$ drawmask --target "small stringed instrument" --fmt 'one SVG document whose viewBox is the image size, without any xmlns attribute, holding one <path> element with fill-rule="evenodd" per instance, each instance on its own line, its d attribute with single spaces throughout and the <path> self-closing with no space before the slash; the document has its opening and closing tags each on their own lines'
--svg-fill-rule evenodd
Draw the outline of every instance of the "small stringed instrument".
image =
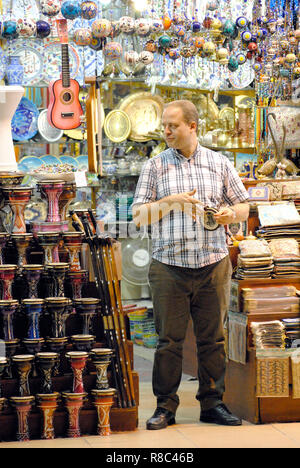
<svg viewBox="0 0 300 468">
<path fill-rule="evenodd" d="M 70 77 L 68 44 L 67 19 L 56 19 L 58 34 L 61 42 L 62 62 L 62 68 L 61 79 L 54 81 L 49 84 L 49 96 L 50 100 L 48 108 L 47 117 L 50 124 L 54 127 L 64 130 L 74 129 L 80 126 L 83 113 L 79 98 L 79 93 L 80 87 L 78 82 Z"/>
</svg>

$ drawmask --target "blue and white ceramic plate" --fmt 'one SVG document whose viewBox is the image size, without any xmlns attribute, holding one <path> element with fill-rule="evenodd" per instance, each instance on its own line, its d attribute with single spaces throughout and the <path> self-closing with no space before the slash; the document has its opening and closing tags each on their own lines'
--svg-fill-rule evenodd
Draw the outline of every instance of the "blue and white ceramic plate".
<svg viewBox="0 0 300 468">
<path fill-rule="evenodd" d="M 39 113 L 38 109 L 34 103 L 25 97 L 22 98 L 16 110 L 11 122 L 12 134 L 13 140 L 18 141 L 22 141 L 27 140 L 31 138 L 37 134 L 38 130 L 38 121 Z"/>
<path fill-rule="evenodd" d="M 77 159 L 67 155 L 65 156 L 60 156 L 60 158 L 59 158 L 62 164 L 69 164 L 74 166 L 75 167 L 79 167 L 79 165 Z"/>
<path fill-rule="evenodd" d="M 19 161 L 18 166 L 18 170 L 26 172 L 31 171 L 41 166 L 42 164 L 42 162 L 40 158 L 33 156 L 25 156 Z"/>
<path fill-rule="evenodd" d="M 45 155 L 40 158 L 43 164 L 48 165 L 61 164 L 61 163 L 60 159 L 55 156 L 51 155 Z"/>
<path fill-rule="evenodd" d="M 43 41 L 39 39 L 19 38 L 10 42 L 9 49 L 9 55 L 15 55 L 19 56 L 21 62 L 24 68 L 24 75 L 22 84 L 25 86 L 31 86 L 35 85 L 40 82 L 43 78 Z"/>
<path fill-rule="evenodd" d="M 7 63 L 7 59 L 5 54 L 1 47 L 0 50 L 0 80 L 2 80 L 4 78 L 6 70 Z"/>
<path fill-rule="evenodd" d="M 88 156 L 86 155 L 81 155 L 83 156 L 78 156 L 76 159 L 78 163 L 80 169 L 83 170 L 88 170 Z"/>
<path fill-rule="evenodd" d="M 53 38 L 46 38 L 44 41 L 44 66 L 43 70 L 44 80 L 48 83 L 55 80 L 60 79 L 61 75 L 61 43 L 57 40 L 53 41 Z M 70 74 L 71 78 L 76 79 L 80 70 L 80 59 L 77 51 L 74 45 L 69 45 L 68 49 L 69 53 L 69 58 Z"/>
</svg>

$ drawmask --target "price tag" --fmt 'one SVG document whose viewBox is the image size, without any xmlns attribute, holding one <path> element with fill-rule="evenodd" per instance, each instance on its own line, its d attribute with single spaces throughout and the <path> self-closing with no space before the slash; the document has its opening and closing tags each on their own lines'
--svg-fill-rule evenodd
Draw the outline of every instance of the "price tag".
<svg viewBox="0 0 300 468">
<path fill-rule="evenodd" d="M 87 185 L 86 172 L 84 171 L 76 171 L 75 173 L 74 171 L 75 178 L 75 182 L 77 187 L 86 187 Z"/>
</svg>

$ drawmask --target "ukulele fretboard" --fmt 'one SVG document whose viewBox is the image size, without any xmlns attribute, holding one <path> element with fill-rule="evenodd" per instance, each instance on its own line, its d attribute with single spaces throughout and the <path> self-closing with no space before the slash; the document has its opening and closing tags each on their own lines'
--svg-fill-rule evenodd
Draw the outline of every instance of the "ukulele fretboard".
<svg viewBox="0 0 300 468">
<path fill-rule="evenodd" d="M 62 72 L 61 70 L 62 76 L 62 85 L 67 88 L 70 87 L 70 78 L 69 61 L 69 57 L 68 44 L 61 44 L 62 62 Z"/>
</svg>

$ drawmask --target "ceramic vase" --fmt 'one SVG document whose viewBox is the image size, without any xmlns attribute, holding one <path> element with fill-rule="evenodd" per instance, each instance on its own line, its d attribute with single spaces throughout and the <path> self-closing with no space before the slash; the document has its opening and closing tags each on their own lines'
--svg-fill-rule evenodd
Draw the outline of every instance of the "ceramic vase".
<svg viewBox="0 0 300 468">
<path fill-rule="evenodd" d="M 74 306 L 77 314 L 81 316 L 82 322 L 82 334 L 88 335 L 92 332 L 91 328 L 92 322 L 92 317 L 95 315 L 100 301 L 96 298 L 83 298 L 79 299 L 74 299 Z"/>
<path fill-rule="evenodd" d="M 19 305 L 19 301 L 12 299 L 8 299 L 10 300 L 0 300 L 0 312 L 3 318 L 3 337 L 5 341 L 12 341 L 15 339 L 14 334 L 13 321 L 13 317 Z"/>
<path fill-rule="evenodd" d="M 29 379 L 28 381 L 29 374 L 32 368 L 32 364 L 34 360 L 34 355 L 29 355 L 26 354 L 22 355 L 16 355 L 11 358 L 16 368 L 18 376 L 19 392 L 19 396 L 23 397 L 24 396 L 30 396 Z"/>
<path fill-rule="evenodd" d="M 11 56 L 10 59 L 9 63 L 6 69 L 6 73 L 7 81 L 8 85 L 22 85 L 23 81 L 24 73 L 24 68 L 20 61 L 20 57 L 18 56 Z"/>
<path fill-rule="evenodd" d="M 96 384 L 95 386 L 97 390 L 109 389 L 109 385 L 107 375 L 107 371 L 108 367 L 111 362 L 111 359 L 113 354 L 113 350 L 106 348 L 93 348 L 90 353 L 91 359 L 96 369 L 97 376 L 96 380 Z"/>
<path fill-rule="evenodd" d="M 72 369 L 73 375 L 73 382 L 72 389 L 73 393 L 84 393 L 83 375 L 83 371 L 86 365 L 88 354 L 87 352 L 79 351 L 70 351 L 66 353 L 66 357 L 69 361 Z"/>
<path fill-rule="evenodd" d="M 65 405 L 68 411 L 69 415 L 68 428 L 67 432 L 67 436 L 72 438 L 81 436 L 79 420 L 79 414 L 84 402 L 84 400 L 87 395 L 86 393 L 76 393 L 62 392 L 62 396 L 65 402 Z"/>
<path fill-rule="evenodd" d="M 65 327 L 66 325 L 66 321 L 70 313 L 71 300 L 67 298 L 63 297 L 49 297 L 45 299 L 48 312 L 50 313 L 52 324 L 52 337 L 57 338 L 64 338 L 66 335 L 66 331 Z"/>
<path fill-rule="evenodd" d="M 43 422 L 42 430 L 41 435 L 41 439 L 55 439 L 55 433 L 54 429 L 53 422 L 54 413 L 58 405 L 58 401 L 60 397 L 59 393 L 55 392 L 50 394 L 36 394 L 36 400 L 37 406 L 40 410 L 42 412 Z"/>
<path fill-rule="evenodd" d="M 40 393 L 43 394 L 49 394 L 53 393 L 52 382 L 52 375 L 54 367 L 58 360 L 60 356 L 56 353 L 50 352 L 41 352 L 36 354 L 36 359 L 38 368 L 42 377 Z"/>
<path fill-rule="evenodd" d="M 16 187 L 9 187 L 7 186 L 2 188 L 2 192 L 5 198 L 5 202 L 10 206 L 13 216 L 10 232 L 16 234 L 26 234 L 26 225 L 24 215 L 25 208 L 29 201 L 33 192 L 33 188 L 29 187 L 24 187 L 20 186 Z"/>
<path fill-rule="evenodd" d="M 14 396 L 10 398 L 11 405 L 15 408 L 17 415 L 18 420 L 17 441 L 26 441 L 30 440 L 29 428 L 28 423 L 28 417 L 34 401 L 34 396 L 24 396 L 22 397 L 18 396 Z"/>
<path fill-rule="evenodd" d="M 107 436 L 111 434 L 110 421 L 110 411 L 113 404 L 114 398 L 116 391 L 115 389 L 109 389 L 103 390 L 99 390 L 93 389 L 91 392 L 93 399 L 93 403 L 97 410 L 98 423 L 97 424 L 97 434 L 103 436 Z"/>
</svg>

